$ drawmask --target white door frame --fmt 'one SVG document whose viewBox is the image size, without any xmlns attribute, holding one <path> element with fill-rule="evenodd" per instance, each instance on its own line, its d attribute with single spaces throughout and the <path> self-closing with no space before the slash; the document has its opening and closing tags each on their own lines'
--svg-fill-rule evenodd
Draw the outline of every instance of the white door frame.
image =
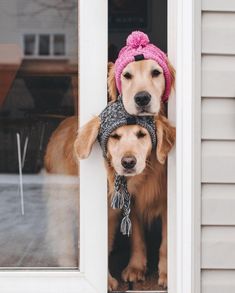
<svg viewBox="0 0 235 293">
<path fill-rule="evenodd" d="M 96 292 L 101 293 L 107 292 L 108 247 L 107 232 L 107 179 L 103 161 L 103 157 L 100 149 L 98 146 L 92 150 L 89 160 L 81 161 L 80 166 L 80 208 L 82 225 L 80 227 L 81 231 L 80 236 L 82 241 L 80 251 L 80 270 L 83 271 L 86 277 L 96 290 Z M 108 54 L 107 50 L 108 38 L 108 4 L 107 0 L 97 1 L 99 0 L 80 0 L 79 11 L 79 90 L 80 126 L 89 121 L 95 115 L 100 114 L 107 104 L 107 58 Z"/>
<path fill-rule="evenodd" d="M 201 98 L 200 72 L 201 64 L 201 1 L 195 0 L 168 0 L 168 54 L 169 58 L 173 63 L 176 69 L 176 96 L 169 100 L 168 116 L 170 120 L 175 121 L 177 134 L 176 145 L 176 151 L 169 156 L 168 165 L 168 293 L 197 293 L 201 292 L 200 277 L 200 226 L 201 182 L 201 128 L 200 124 Z"/>
<path fill-rule="evenodd" d="M 106 177 L 101 152 L 96 147 L 90 158 L 86 161 L 81 163 L 80 168 L 80 262 L 79 271 L 41 271 L 0 271 L 0 291 L 6 293 L 103 293 L 107 292 L 107 195 Z M 83 124 L 95 115 L 99 114 L 106 104 L 107 98 L 107 85 L 106 87 L 107 76 L 107 0 L 79 0 L 79 85 L 80 123 Z"/>
</svg>

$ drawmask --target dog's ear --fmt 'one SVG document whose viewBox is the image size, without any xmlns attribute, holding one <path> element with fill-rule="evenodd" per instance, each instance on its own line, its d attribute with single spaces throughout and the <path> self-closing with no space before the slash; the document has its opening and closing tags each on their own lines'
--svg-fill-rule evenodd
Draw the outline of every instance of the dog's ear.
<svg viewBox="0 0 235 293">
<path fill-rule="evenodd" d="M 108 86 L 109 100 L 111 101 L 115 101 L 117 98 L 117 91 L 115 78 L 114 63 L 110 62 L 108 64 Z"/>
<path fill-rule="evenodd" d="M 75 154 L 77 155 L 79 159 L 84 159 L 88 157 L 91 151 L 92 147 L 95 142 L 97 138 L 100 126 L 100 119 L 99 117 L 95 117 L 87 123 L 82 127 L 79 129 L 74 145 Z"/>
<path fill-rule="evenodd" d="M 167 65 L 169 69 L 171 77 L 171 81 L 172 89 L 175 89 L 175 77 L 176 73 L 175 69 L 171 63 L 170 62 L 168 58 L 167 61 Z"/>
<path fill-rule="evenodd" d="M 174 145 L 175 143 L 176 131 L 175 127 L 170 124 L 168 119 L 162 115 L 158 115 L 158 117 L 156 117 L 156 122 L 157 140 L 157 144 L 156 153 L 158 161 L 162 164 L 164 164 L 166 160 L 168 154 Z"/>
</svg>

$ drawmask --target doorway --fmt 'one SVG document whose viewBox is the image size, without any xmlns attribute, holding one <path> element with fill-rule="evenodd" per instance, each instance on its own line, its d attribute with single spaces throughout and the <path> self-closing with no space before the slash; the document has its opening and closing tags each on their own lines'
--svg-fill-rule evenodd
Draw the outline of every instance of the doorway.
<svg viewBox="0 0 235 293">
<path fill-rule="evenodd" d="M 162 51 L 167 52 L 167 1 L 163 0 L 155 1 L 142 1 L 126 0 L 127 1 L 109 0 L 108 15 L 108 62 L 115 62 L 119 51 L 125 44 L 127 36 L 134 30 L 139 30 L 144 32 L 148 35 L 151 42 L 159 47 Z M 129 290 L 142 291 L 147 291 L 152 290 L 156 291 L 161 290 L 158 285 L 158 274 L 157 270 L 159 254 L 159 249 L 161 241 L 161 219 L 156 219 L 150 228 L 145 228 L 145 239 L 147 246 L 147 273 L 145 282 L 131 283 L 125 283 L 121 281 L 121 273 L 128 263 L 130 255 L 130 245 L 128 237 L 124 236 L 118 231 L 117 232 L 114 245 L 113 250 L 109 258 L 109 266 L 111 274 L 119 280 L 119 286 L 118 291 L 125 291 Z"/>
</svg>

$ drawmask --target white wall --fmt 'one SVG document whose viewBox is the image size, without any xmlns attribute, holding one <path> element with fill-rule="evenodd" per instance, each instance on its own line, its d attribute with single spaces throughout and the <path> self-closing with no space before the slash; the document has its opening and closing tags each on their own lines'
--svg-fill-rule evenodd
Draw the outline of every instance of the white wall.
<svg viewBox="0 0 235 293">
<path fill-rule="evenodd" d="M 230 293 L 235 292 L 235 174 L 235 2 L 228 0 L 202 0 L 202 179 L 202 251 L 201 261 L 202 273 L 202 293 Z"/>
</svg>

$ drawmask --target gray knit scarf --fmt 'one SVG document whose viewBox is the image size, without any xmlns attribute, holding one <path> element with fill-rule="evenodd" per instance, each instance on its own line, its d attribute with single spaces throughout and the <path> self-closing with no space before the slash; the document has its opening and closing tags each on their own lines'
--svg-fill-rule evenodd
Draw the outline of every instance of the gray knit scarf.
<svg viewBox="0 0 235 293">
<path fill-rule="evenodd" d="M 117 101 L 109 103 L 99 116 L 101 120 L 101 123 L 98 136 L 98 140 L 101 146 L 103 153 L 103 155 L 106 159 L 107 149 L 107 145 L 108 139 L 111 133 L 116 129 L 124 125 L 139 125 L 147 129 L 150 135 L 152 143 L 152 147 L 155 148 L 156 146 L 157 140 L 155 128 L 154 118 L 150 116 L 133 116 L 127 113 L 123 105 L 122 99 L 119 95 Z M 127 181 L 126 177 L 115 174 L 114 191 L 111 202 L 111 207 L 114 209 L 122 209 L 123 216 L 120 229 L 123 235 L 130 235 L 131 231 L 130 211 L 131 197 L 127 187 Z"/>
</svg>

